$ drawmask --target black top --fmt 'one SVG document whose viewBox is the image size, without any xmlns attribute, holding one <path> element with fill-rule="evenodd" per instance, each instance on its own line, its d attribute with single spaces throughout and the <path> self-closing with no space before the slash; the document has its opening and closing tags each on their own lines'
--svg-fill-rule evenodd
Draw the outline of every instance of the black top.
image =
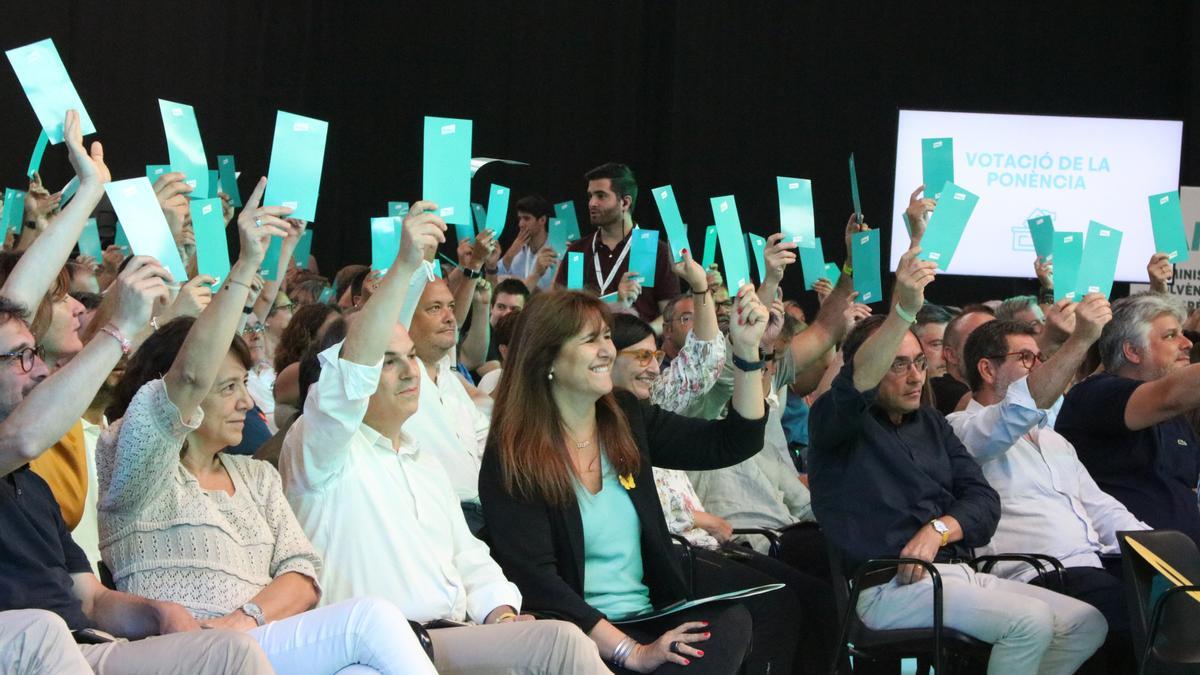
<svg viewBox="0 0 1200 675">
<path fill-rule="evenodd" d="M 642 280 L 642 292 L 632 307 L 644 321 L 651 322 L 661 314 L 658 303 L 672 299 L 681 293 L 679 279 L 672 270 L 673 260 L 669 247 L 660 238 L 654 278 L 651 285 Z M 632 230 L 613 249 L 606 246 L 596 232 L 570 243 L 567 248 L 568 252 L 580 252 L 584 254 L 583 269 L 583 287 L 599 294 L 601 290 L 595 270 L 595 262 L 599 261 L 601 273 L 607 277 L 616 265 L 632 234 Z M 630 254 L 626 254 L 605 290 L 605 294 L 617 292 L 621 276 L 629 270 Z M 563 263 L 559 265 L 555 281 L 560 287 L 566 287 L 568 266 L 564 255 Z"/>
<path fill-rule="evenodd" d="M 1181 530 L 1200 545 L 1200 512 L 1194 490 L 1200 477 L 1200 449 L 1192 428 L 1181 415 L 1140 431 L 1130 431 L 1125 424 L 1125 409 L 1133 393 L 1144 382 L 1101 372 L 1074 386 L 1067 394 L 1054 428 L 1073 444 L 1079 457 L 1100 488 L 1122 502 L 1136 517 L 1157 529 Z"/>
<path fill-rule="evenodd" d="M 623 391 L 614 393 L 628 418 L 633 435 L 642 456 L 641 468 L 629 495 L 641 524 L 641 549 L 645 582 L 653 605 L 659 608 L 687 597 L 687 585 L 676 557 L 655 487 L 652 466 L 686 470 L 709 470 L 734 465 L 762 450 L 766 417 L 748 421 L 732 410 L 725 420 L 712 421 L 675 415 Z M 541 500 L 524 500 L 505 492 L 495 438 L 490 438 L 482 462 L 479 487 L 492 553 L 508 578 L 521 589 L 524 610 L 546 613 L 574 622 L 587 633 L 604 615 L 584 601 L 584 533 L 579 507 L 573 500 L 567 507 L 554 507 Z"/>
<path fill-rule="evenodd" d="M 93 627 L 92 623 L 83 612 L 80 601 L 73 595 L 71 574 L 92 572 L 88 559 L 71 537 L 62 517 L 60 508 L 47 484 L 26 465 L 0 479 L 0 611 L 22 609 L 44 609 L 58 614 L 72 630 Z"/>
<path fill-rule="evenodd" d="M 960 382 L 948 374 L 931 379 L 929 383 L 933 393 L 934 405 L 941 414 L 945 416 L 954 412 L 958 403 L 970 390 L 968 386 Z"/>
<path fill-rule="evenodd" d="M 1000 517 L 1000 499 L 939 411 L 924 406 L 905 416 L 896 426 L 876 403 L 877 389 L 860 392 L 854 388 L 851 363 L 832 382 L 831 389 L 813 404 L 810 414 L 809 476 L 813 510 L 828 540 L 842 552 L 847 574 L 871 558 L 896 556 L 920 528 L 941 515 L 953 516 L 962 526 L 964 538 L 943 548 L 936 559 L 971 558 L 973 548 L 985 545 L 993 535 Z"/>
</svg>

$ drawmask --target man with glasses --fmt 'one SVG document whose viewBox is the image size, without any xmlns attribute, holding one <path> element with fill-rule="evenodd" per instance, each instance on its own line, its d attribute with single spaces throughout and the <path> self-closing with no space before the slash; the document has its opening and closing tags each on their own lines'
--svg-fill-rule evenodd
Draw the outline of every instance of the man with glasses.
<svg viewBox="0 0 1200 675">
<path fill-rule="evenodd" d="M 990 540 L 1000 516 L 999 497 L 939 412 L 921 404 L 928 362 L 911 328 L 924 302 L 924 290 L 936 274 L 936 263 L 917 260 L 918 248 L 912 248 L 900 258 L 891 311 L 884 317 L 870 317 L 853 328 L 843 346 L 846 364 L 827 392 L 814 403 L 810 420 L 812 446 L 809 461 L 813 508 L 831 546 L 837 546 L 849 576 L 871 558 L 909 557 L 936 563 L 943 586 L 943 624 L 992 644 L 988 673 L 1073 673 L 1103 642 L 1106 630 L 1103 615 L 1088 604 L 1036 587 L 974 572 L 968 565 L 956 563 Z M 873 630 L 930 628 L 933 584 L 923 566 L 905 565 L 865 579 L 855 610 L 864 624 Z"/>
<path fill-rule="evenodd" d="M 1001 499 L 1001 519 L 991 542 L 977 551 L 984 554 L 1016 552 L 1048 554 L 1066 565 L 1065 593 L 1097 607 L 1110 625 L 1105 661 L 1126 665 L 1111 672 L 1125 672 L 1135 666 L 1118 558 L 1101 559 L 1119 553 L 1117 531 L 1150 529 L 1115 499 L 1101 490 L 1078 459 L 1072 445 L 1052 428 L 1065 390 L 1112 315 L 1108 300 L 1097 292 L 1068 307 L 1074 318 L 1075 330 L 1054 355 L 1043 361 L 1034 329 L 1024 322 L 1000 319 L 978 327 L 965 344 L 965 360 L 973 397 L 966 409 L 946 418 Z M 1032 566 L 1009 563 L 998 566 L 995 574 L 1019 581 L 1042 583 Z"/>
<path fill-rule="evenodd" d="M 674 359 L 685 344 L 687 336 L 692 329 L 694 313 L 694 304 L 691 293 L 685 293 L 673 298 L 664 308 L 663 315 L 663 337 L 662 350 L 666 359 L 662 366 L 669 365 L 670 360 Z"/>
</svg>

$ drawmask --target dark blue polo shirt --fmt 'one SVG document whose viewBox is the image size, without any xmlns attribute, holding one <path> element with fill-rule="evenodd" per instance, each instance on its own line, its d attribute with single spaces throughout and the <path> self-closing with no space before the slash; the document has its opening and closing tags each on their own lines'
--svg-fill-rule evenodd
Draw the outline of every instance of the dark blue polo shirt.
<svg viewBox="0 0 1200 675">
<path fill-rule="evenodd" d="M 1132 431 L 1125 426 L 1125 409 L 1134 392 L 1144 382 L 1107 373 L 1092 376 L 1074 386 L 1066 395 L 1054 428 L 1074 445 L 1079 458 L 1101 489 L 1120 501 L 1139 519 L 1158 529 L 1173 529 L 1185 533 L 1200 545 L 1200 516 L 1195 489 L 1200 478 L 1200 448 L 1192 428 L 1181 415 L 1142 430 Z"/>
<path fill-rule="evenodd" d="M 72 592 L 73 583 L 70 574 L 92 572 L 87 556 L 72 539 L 61 515 L 61 511 L 47 484 L 26 466 L 0 478 L 0 611 L 19 609 L 42 609 L 51 611 L 61 616 L 73 631 L 94 625 L 83 612 L 81 605 Z"/>
<path fill-rule="evenodd" d="M 936 561 L 973 557 L 971 549 L 985 545 L 993 535 L 1000 517 L 999 497 L 939 411 L 924 405 L 895 425 L 876 404 L 877 389 L 860 392 L 854 388 L 851 363 L 834 380 L 830 389 L 813 404 L 809 418 L 810 438 L 808 465 L 813 510 L 828 541 L 842 552 L 847 574 L 871 558 L 896 557 L 917 531 L 939 516 L 950 515 L 961 524 L 965 538 L 940 550 Z"/>
</svg>

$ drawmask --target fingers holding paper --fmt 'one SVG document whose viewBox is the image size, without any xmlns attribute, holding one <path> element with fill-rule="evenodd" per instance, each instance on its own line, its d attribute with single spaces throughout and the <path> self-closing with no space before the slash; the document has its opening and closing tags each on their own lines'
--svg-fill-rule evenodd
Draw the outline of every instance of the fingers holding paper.
<svg viewBox="0 0 1200 675">
<path fill-rule="evenodd" d="M 397 261 L 414 266 L 435 256 L 439 245 L 445 242 L 446 223 L 437 213 L 437 205 L 429 201 L 417 201 L 404 217 L 400 230 L 401 240 Z"/>
</svg>

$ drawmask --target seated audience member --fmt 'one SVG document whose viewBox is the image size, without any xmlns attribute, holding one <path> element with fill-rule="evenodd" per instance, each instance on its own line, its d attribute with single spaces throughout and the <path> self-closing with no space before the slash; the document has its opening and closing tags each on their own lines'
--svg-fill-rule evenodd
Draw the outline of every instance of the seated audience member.
<svg viewBox="0 0 1200 675">
<path fill-rule="evenodd" d="M 944 375 L 930 378 L 929 383 L 933 393 L 934 405 L 945 416 L 966 405 L 964 400 L 970 393 L 963 356 L 965 344 L 971 333 L 982 324 L 995 319 L 994 311 L 984 305 L 972 304 L 964 307 L 958 315 L 948 322 L 944 330 L 943 351 Z"/>
<path fill-rule="evenodd" d="M 478 481 L 480 461 L 489 426 L 489 418 L 474 402 L 463 381 L 454 370 L 454 351 L 457 343 L 456 302 L 445 281 L 437 280 L 426 285 L 413 317 L 409 330 L 420 365 L 420 405 L 404 424 L 406 435 L 420 440 L 423 448 L 442 465 L 449 477 L 463 509 L 472 532 L 478 534 L 484 524 L 479 504 Z"/>
<path fill-rule="evenodd" d="M 995 310 L 995 319 L 999 320 L 1014 321 L 1028 326 L 1033 330 L 1035 335 L 1040 334 L 1045 327 L 1046 317 L 1037 300 L 1037 296 L 1029 295 L 1013 296 L 1003 301 Z M 969 376 L 970 370 L 969 365 L 966 370 Z"/>
<path fill-rule="evenodd" d="M 497 367 L 489 371 L 481 377 L 476 389 L 492 397 L 498 385 L 503 371 L 502 366 L 507 354 L 508 348 L 512 341 L 519 314 L 513 312 L 504 316 L 495 326 L 492 334 L 500 357 Z"/>
<path fill-rule="evenodd" d="M 1073 445 L 1080 459 L 1100 488 L 1124 504 L 1134 516 L 1154 528 L 1180 530 L 1200 544 L 1200 517 L 1195 490 L 1200 472 L 1200 445 L 1183 414 L 1200 407 L 1200 365 L 1190 365 L 1188 355 L 1192 344 L 1182 333 L 1183 309 L 1177 300 L 1159 293 L 1147 292 L 1116 300 L 1112 306 L 1113 320 L 1105 326 L 1098 344 L 1104 370 L 1076 384 L 1066 395 L 1054 428 Z"/>
<path fill-rule="evenodd" d="M 102 335 L 97 335 L 67 364 L 50 375 L 24 319 L 27 309 L 0 296 L 0 531 L 0 661 L 0 670 L 7 672 L 87 673 L 96 672 L 151 673 L 271 673 L 270 666 L 254 642 L 230 630 L 201 631 L 184 609 L 173 603 L 149 600 L 103 588 L 84 553 L 71 538 L 60 508 L 46 483 L 28 465 L 75 425 L 122 354 L 123 336 L 137 332 L 149 321 L 152 305 L 167 299 L 167 272 L 149 258 L 134 258 L 109 292 L 119 298 Z M 81 179 L 75 199 L 58 215 L 64 222 L 75 221 L 81 224 L 103 195 L 103 184 L 107 178 L 100 143 L 93 143 L 90 155 L 83 149 L 77 114 L 67 113 L 65 132 L 70 158 Z M 55 275 L 63 262 L 47 260 L 43 268 Z M 45 293 L 45 288 L 33 291 L 36 298 Z"/>
<path fill-rule="evenodd" d="M 501 360 L 496 332 L 499 323 L 504 317 L 521 310 L 529 300 L 531 294 L 529 290 L 523 283 L 516 279 L 504 279 L 497 284 L 492 295 L 491 302 L 490 320 L 492 331 L 487 356 L 487 361 L 476 370 L 481 378 L 492 371 L 500 368 Z M 498 381 L 498 375 L 494 381 Z"/>
<path fill-rule="evenodd" d="M 632 287 L 637 290 L 629 296 L 636 297 L 631 306 L 644 321 L 656 324 L 667 301 L 680 293 L 678 279 L 669 271 L 674 259 L 665 240 L 659 242 L 654 285 L 643 287 L 629 270 L 629 248 L 632 242 L 631 234 L 635 225 L 632 216 L 639 190 L 633 172 L 627 165 L 609 162 L 593 169 L 586 174 L 589 220 L 595 231 L 569 244 L 568 251 L 584 253 L 584 288 L 602 296 Z M 555 282 L 559 288 L 565 288 L 567 279 L 566 265 L 559 265 Z"/>
<path fill-rule="evenodd" d="M 277 473 L 268 463 L 220 452 L 240 439 L 246 411 L 253 405 L 243 385 L 250 362 L 246 345 L 235 333 L 253 274 L 263 259 L 271 236 L 286 234 L 292 227 L 281 218 L 290 209 L 258 206 L 267 179 L 261 179 L 238 218 L 240 254 L 219 293 L 197 320 L 178 319 L 160 328 L 130 360 L 107 414 L 115 421 L 98 443 L 101 549 L 118 588 L 153 600 L 177 602 L 205 626 L 246 631 L 257 640 L 278 673 L 334 672 L 357 663 L 382 672 L 434 672 L 402 613 L 384 600 L 353 599 L 311 611 L 321 594 L 317 581 L 320 560 L 288 507 Z"/>
<path fill-rule="evenodd" d="M 547 245 L 547 224 L 549 219 L 554 217 L 554 210 L 546 199 L 537 195 L 528 195 L 517 201 L 515 208 L 517 216 L 518 234 L 511 245 L 498 262 L 498 276 L 502 281 L 511 278 L 522 282 L 528 291 L 552 289 L 558 262 L 557 253 Z"/>
<path fill-rule="evenodd" d="M 335 292 L 337 296 L 336 306 L 343 311 L 350 311 L 360 306 L 363 301 L 363 285 L 371 270 L 369 266 L 363 265 L 350 265 L 345 267 L 338 273 L 335 283 Z"/>
<path fill-rule="evenodd" d="M 586 293 L 567 291 L 536 295 L 522 314 L 497 395 L 493 426 L 480 477 L 480 492 L 496 559 L 521 590 L 528 609 L 567 618 L 588 633 L 618 672 L 675 672 L 676 666 L 690 664 L 688 672 L 736 673 L 749 650 L 751 620 L 744 606 L 735 602 L 710 603 L 656 619 L 625 624 L 619 622 L 684 599 L 689 592 L 658 501 L 651 466 L 679 469 L 713 468 L 738 462 L 761 447 L 765 416 L 758 349 L 768 314 L 749 285 L 741 289 L 731 338 L 738 370 L 730 415 L 719 422 L 677 416 L 625 392 L 614 393 L 611 371 L 616 353 L 610 335 L 611 320 L 607 304 Z"/>
<path fill-rule="evenodd" d="M 320 332 L 342 317 L 342 310 L 335 304 L 314 304 L 301 307 L 295 311 L 292 319 L 284 331 L 276 348 L 273 363 L 274 379 L 272 389 L 275 411 L 272 420 L 278 429 L 298 414 L 304 402 L 300 399 L 297 384 L 298 360 Z"/>
<path fill-rule="evenodd" d="M 946 367 L 943 354 L 944 338 L 947 325 L 956 315 L 946 308 L 942 306 L 930 303 L 926 303 L 918 314 L 914 328 L 914 332 L 918 337 L 927 360 L 927 378 L 932 379 L 946 375 Z"/>
<path fill-rule="evenodd" d="M 943 585 L 944 625 L 993 645 L 987 670 L 992 673 L 1072 673 L 1103 643 L 1106 631 L 1104 617 L 1092 606 L 1045 589 L 972 571 L 968 565 L 950 562 L 971 557 L 971 549 L 989 542 L 1000 515 L 999 499 L 941 414 L 920 404 L 927 363 L 920 344 L 910 328 L 923 303 L 924 288 L 933 280 L 937 264 L 917 260 L 915 246 L 900 258 L 892 308 L 886 317 L 872 317 L 858 324 L 843 344 L 846 364 L 828 392 L 815 402 L 809 424 L 813 445 L 809 455 L 813 507 L 830 543 L 840 552 L 848 576 L 871 558 L 913 557 L 937 563 Z M 864 625 L 877 630 L 931 627 L 932 583 L 922 566 L 901 566 L 890 580 L 863 589 L 855 609 Z"/>
<path fill-rule="evenodd" d="M 327 289 L 331 289 L 329 282 L 325 278 L 310 274 L 304 274 L 297 277 L 295 283 L 289 285 L 289 295 L 295 305 L 293 311 L 305 305 L 317 304 L 322 301 Z"/>
<path fill-rule="evenodd" d="M 1077 457 L 1071 444 L 1052 428 L 1065 390 L 1112 313 L 1106 297 L 1093 293 L 1071 308 L 1075 330 L 1061 348 L 1042 364 L 1034 329 L 1026 322 L 999 319 L 979 327 L 967 341 L 964 354 L 973 395 L 965 410 L 948 415 L 947 421 L 981 467 L 985 478 L 1000 496 L 1001 517 L 990 543 L 975 550 L 982 554 L 1018 552 L 1049 554 L 1067 566 L 1064 593 L 1093 605 L 1105 615 L 1109 628 L 1105 662 L 1123 664 L 1112 673 L 1136 669 L 1120 570 L 1108 571 L 1099 556 L 1119 554 L 1118 531 L 1150 529 L 1115 499 L 1101 491 Z M 998 576 L 1031 582 L 1038 572 L 1028 565 L 1008 563 L 996 567 Z"/>
<path fill-rule="evenodd" d="M 788 593 L 771 593 L 743 601 L 751 613 L 755 632 L 754 646 L 745 663 L 746 672 L 791 672 L 793 660 L 801 672 L 818 672 L 828 665 L 834 638 L 828 628 L 829 621 L 836 623 L 832 595 L 825 585 L 829 613 L 824 626 L 818 621 L 812 597 L 821 592 L 821 582 L 809 579 L 783 563 L 731 542 L 732 526 L 723 519 L 706 512 L 685 471 L 653 467 L 653 473 L 659 500 L 670 534 L 683 536 L 696 549 L 693 554 L 710 569 L 705 589 L 694 593 L 707 594 L 780 582 L 788 584 Z M 663 353 L 657 349 L 653 332 L 649 324 L 632 315 L 616 315 L 613 321 L 612 338 L 616 354 L 612 370 L 613 386 L 674 413 L 714 384 L 725 360 L 725 341 L 718 328 L 713 304 L 705 283 L 705 271 L 686 254 L 685 261 L 674 266 L 677 273 L 682 270 L 698 301 L 694 330 L 690 331 L 677 358 L 660 372 L 659 359 Z M 794 613 L 798 596 L 808 601 L 797 620 L 780 620 Z M 804 637 L 804 647 L 792 654 L 787 647 L 798 648 L 797 637 Z M 827 637 L 822 645 L 817 636 Z"/>
<path fill-rule="evenodd" d="M 78 332 L 82 341 L 86 330 L 92 319 L 95 315 L 103 300 L 103 296 L 99 294 L 89 293 L 72 292 L 71 296 L 84 307 L 84 312 L 79 321 Z"/>
<path fill-rule="evenodd" d="M 489 556 L 487 546 L 472 535 L 444 468 L 424 447 L 421 439 L 401 432 L 406 420 L 418 406 L 421 363 L 399 318 L 412 273 L 421 265 L 422 251 L 435 249 L 446 227 L 428 202 L 419 202 L 406 215 L 397 259 L 359 313 L 354 316 L 345 339 L 320 353 L 320 373 L 302 414 L 288 434 L 280 460 L 288 496 L 304 528 L 327 559 L 321 578 L 325 603 L 362 595 L 378 596 L 398 604 L 411 619 L 427 622 L 463 622 L 469 617 L 484 626 L 441 627 L 430 632 L 439 673 L 512 672 L 565 673 L 605 673 L 595 647 L 574 625 L 558 621 L 529 621 L 534 617 L 519 614 L 522 597 Z"/>
</svg>

